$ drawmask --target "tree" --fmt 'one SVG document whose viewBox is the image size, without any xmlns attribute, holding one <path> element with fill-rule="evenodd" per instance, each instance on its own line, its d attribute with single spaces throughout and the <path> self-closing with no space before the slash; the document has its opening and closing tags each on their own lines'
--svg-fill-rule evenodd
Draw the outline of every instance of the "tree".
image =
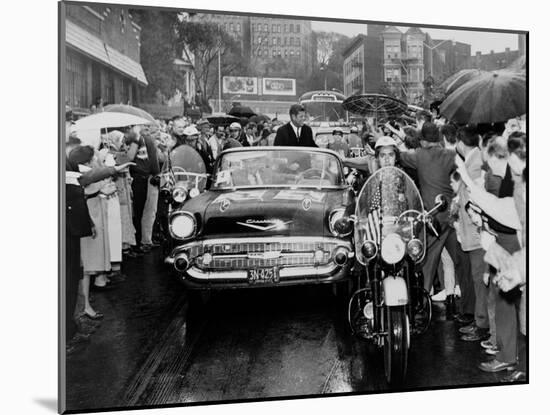
<svg viewBox="0 0 550 415">
<path fill-rule="evenodd" d="M 351 39 L 344 35 L 332 32 L 316 32 L 317 54 L 317 64 L 314 68 L 314 70 L 309 82 L 310 90 L 319 89 L 324 89 L 325 79 L 328 89 L 336 89 L 343 90 L 343 52 L 349 44 Z"/>
<path fill-rule="evenodd" d="M 221 66 L 222 74 L 229 75 L 234 73 L 243 67 L 243 60 L 240 45 L 225 31 L 215 23 L 207 22 L 180 21 L 176 26 L 178 52 L 188 54 L 188 60 L 193 61 L 190 55 L 194 55 L 195 69 L 195 80 L 199 90 L 203 90 L 203 95 L 208 99 L 213 97 L 217 93 L 218 87 L 218 53 L 221 58 Z"/>
<path fill-rule="evenodd" d="M 183 75 L 173 67 L 176 56 L 176 40 L 174 26 L 177 22 L 177 12 L 136 9 L 129 10 L 133 17 L 141 27 L 141 43 L 140 60 L 148 81 L 148 86 L 142 89 L 142 100 L 146 102 L 153 102 L 172 95 L 177 87 L 181 85 Z"/>
</svg>

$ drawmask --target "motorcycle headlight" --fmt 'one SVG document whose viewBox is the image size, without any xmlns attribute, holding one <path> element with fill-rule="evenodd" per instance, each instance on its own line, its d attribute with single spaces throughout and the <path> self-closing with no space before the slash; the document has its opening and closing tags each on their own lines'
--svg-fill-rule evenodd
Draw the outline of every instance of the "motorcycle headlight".
<svg viewBox="0 0 550 415">
<path fill-rule="evenodd" d="M 382 258 L 386 263 L 391 264 L 395 264 L 401 260 L 405 254 L 406 249 L 405 244 L 402 239 L 399 235 L 395 233 L 391 233 L 384 238 L 381 245 L 381 254 Z"/>
<path fill-rule="evenodd" d="M 182 187 L 175 187 L 172 193 L 172 197 L 173 199 L 176 203 L 183 203 L 187 198 L 187 194 L 188 194 L 186 189 Z"/>
<path fill-rule="evenodd" d="M 407 252 L 411 258 L 415 261 L 416 261 L 422 256 L 423 250 L 423 246 L 422 242 L 418 239 L 411 239 L 407 244 Z"/>
<path fill-rule="evenodd" d="M 200 194 L 200 192 L 197 188 L 193 188 L 190 192 L 189 194 L 191 198 L 194 198 Z"/>
<path fill-rule="evenodd" d="M 181 212 L 171 217 L 169 229 L 173 237 L 177 239 L 183 239 L 188 238 L 193 235 L 196 229 L 196 222 L 195 218 L 191 213 L 185 212 Z"/>
<path fill-rule="evenodd" d="M 364 257 L 366 260 L 370 260 L 376 256 L 377 252 L 377 246 L 375 242 L 370 240 L 366 240 L 362 245 L 361 248 L 361 252 Z"/>
</svg>

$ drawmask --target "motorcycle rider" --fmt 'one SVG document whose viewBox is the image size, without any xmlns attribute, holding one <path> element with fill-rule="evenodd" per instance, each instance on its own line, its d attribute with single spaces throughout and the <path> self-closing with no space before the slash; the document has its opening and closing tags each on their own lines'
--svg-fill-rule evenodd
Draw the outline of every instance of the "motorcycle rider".
<svg viewBox="0 0 550 415">
<path fill-rule="evenodd" d="M 356 169 L 371 174 L 379 168 L 390 166 L 395 166 L 400 161 L 400 152 L 397 144 L 393 138 L 386 136 L 381 136 L 376 142 L 374 155 L 369 155 L 353 158 L 344 158 L 343 161 L 344 166 Z"/>
<path fill-rule="evenodd" d="M 184 145 L 188 145 L 197 151 L 201 157 L 204 162 L 208 174 L 212 172 L 213 161 L 211 156 L 209 152 L 199 140 L 199 132 L 194 125 L 185 128 L 183 132 L 184 140 Z"/>
</svg>

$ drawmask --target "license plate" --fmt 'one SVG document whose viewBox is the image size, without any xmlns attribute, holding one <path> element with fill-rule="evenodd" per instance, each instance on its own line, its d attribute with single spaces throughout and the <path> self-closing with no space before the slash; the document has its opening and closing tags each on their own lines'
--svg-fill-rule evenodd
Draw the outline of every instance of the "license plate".
<svg viewBox="0 0 550 415">
<path fill-rule="evenodd" d="M 266 284 L 273 283 L 275 284 L 279 282 L 279 274 L 277 268 L 260 268 L 256 269 L 252 269 L 248 270 L 248 283 L 252 285 L 255 284 Z"/>
</svg>

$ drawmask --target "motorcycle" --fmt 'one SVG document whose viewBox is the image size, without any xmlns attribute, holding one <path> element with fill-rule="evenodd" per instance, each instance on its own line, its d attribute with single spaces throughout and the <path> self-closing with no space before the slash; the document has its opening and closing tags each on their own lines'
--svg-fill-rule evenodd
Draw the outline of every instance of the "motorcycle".
<svg viewBox="0 0 550 415">
<path fill-rule="evenodd" d="M 427 227 L 436 233 L 431 220 L 434 212 L 446 209 L 446 200 L 439 194 L 434 209 L 425 212 L 420 194 L 413 181 L 406 173 L 395 167 L 383 167 L 367 179 L 357 199 L 355 215 L 339 219 L 333 227 L 340 233 L 354 232 L 356 258 L 362 269 L 357 275 L 356 290 L 350 298 L 348 306 L 348 320 L 352 333 L 371 341 L 383 350 L 386 381 L 395 387 L 402 384 L 406 374 L 411 333 L 424 333 L 431 323 L 431 296 L 423 289 L 423 278 L 419 265 L 425 256 Z"/>
<path fill-rule="evenodd" d="M 172 240 L 168 228 L 168 223 L 170 215 L 174 210 L 180 207 L 188 200 L 197 196 L 206 190 L 209 176 L 206 172 L 206 167 L 200 155 L 191 147 L 184 145 L 174 149 L 168 158 L 163 170 L 160 175 L 160 189 L 159 194 L 163 204 L 160 214 L 158 215 L 160 232 L 161 236 L 162 257 L 166 258 L 172 250 L 173 246 Z"/>
</svg>

